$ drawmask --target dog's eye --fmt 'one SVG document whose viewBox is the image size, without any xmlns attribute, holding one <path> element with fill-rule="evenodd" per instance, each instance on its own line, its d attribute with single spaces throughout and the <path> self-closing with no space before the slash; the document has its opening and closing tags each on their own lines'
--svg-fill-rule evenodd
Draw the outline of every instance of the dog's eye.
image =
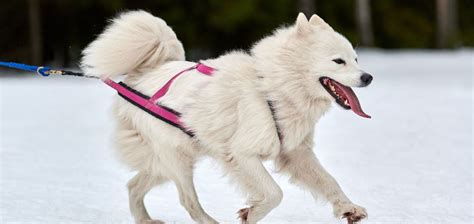
<svg viewBox="0 0 474 224">
<path fill-rule="evenodd" d="M 358 63 L 358 59 L 356 57 L 355 59 L 356 63 Z"/>
<path fill-rule="evenodd" d="M 344 64 L 345 66 L 346 63 L 343 59 L 339 58 L 335 59 L 333 61 L 338 64 Z"/>
</svg>

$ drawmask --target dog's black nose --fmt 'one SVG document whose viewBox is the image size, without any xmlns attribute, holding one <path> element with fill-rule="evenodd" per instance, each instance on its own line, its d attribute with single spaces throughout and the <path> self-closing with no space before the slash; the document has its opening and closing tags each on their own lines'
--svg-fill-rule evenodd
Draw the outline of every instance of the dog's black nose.
<svg viewBox="0 0 474 224">
<path fill-rule="evenodd" d="M 370 84 L 372 82 L 373 78 L 370 74 L 366 73 L 363 73 L 361 77 L 361 81 L 362 81 L 364 86 L 366 86 Z"/>
</svg>

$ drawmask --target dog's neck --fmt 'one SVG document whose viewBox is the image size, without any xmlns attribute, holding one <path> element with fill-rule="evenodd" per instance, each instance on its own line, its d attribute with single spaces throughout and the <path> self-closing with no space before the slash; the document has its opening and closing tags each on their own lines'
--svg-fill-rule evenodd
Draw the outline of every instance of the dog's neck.
<svg viewBox="0 0 474 224">
<path fill-rule="evenodd" d="M 271 103 L 274 111 L 274 119 L 280 130 L 283 137 L 283 148 L 286 150 L 291 150 L 299 146 L 307 136 L 313 132 L 316 123 L 323 114 L 330 108 L 331 102 L 329 99 L 321 97 L 322 98 L 314 98 L 300 88 L 295 88 L 292 83 L 276 83 L 272 86 L 265 82 L 265 78 L 260 78 L 258 87 Z"/>
</svg>

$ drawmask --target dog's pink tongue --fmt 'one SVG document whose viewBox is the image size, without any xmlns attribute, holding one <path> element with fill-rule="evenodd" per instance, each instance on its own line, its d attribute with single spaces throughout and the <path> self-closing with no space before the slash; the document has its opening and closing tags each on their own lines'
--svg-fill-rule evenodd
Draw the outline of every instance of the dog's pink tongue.
<svg viewBox="0 0 474 224">
<path fill-rule="evenodd" d="M 353 90 L 349 87 L 343 85 L 336 82 L 334 82 L 343 92 L 344 94 L 347 98 L 351 108 L 353 112 L 360 116 L 367 118 L 371 118 L 371 116 L 365 113 L 362 109 L 358 99 Z"/>
</svg>

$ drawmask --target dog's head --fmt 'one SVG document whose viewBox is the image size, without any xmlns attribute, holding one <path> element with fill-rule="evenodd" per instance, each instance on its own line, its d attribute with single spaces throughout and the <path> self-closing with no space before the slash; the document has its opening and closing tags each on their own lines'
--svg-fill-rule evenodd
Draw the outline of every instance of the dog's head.
<svg viewBox="0 0 474 224">
<path fill-rule="evenodd" d="M 252 52 L 257 58 L 272 60 L 271 66 L 276 66 L 282 69 L 269 69 L 275 74 L 268 74 L 269 78 L 280 78 L 285 75 L 291 78 L 292 82 L 299 81 L 298 86 L 302 89 L 310 96 L 316 98 L 326 98 L 334 101 L 342 107 L 347 110 L 351 109 L 360 116 L 370 118 L 370 116 L 364 113 L 362 110 L 357 97 L 350 87 L 364 87 L 369 85 L 374 77 L 363 71 L 358 65 L 356 53 L 351 44 L 345 37 L 338 33 L 322 19 L 318 16 L 314 15 L 308 20 L 304 14 L 300 13 L 294 25 L 290 27 L 280 29 L 276 31 L 274 35 L 266 38 L 256 44 Z"/>
</svg>

